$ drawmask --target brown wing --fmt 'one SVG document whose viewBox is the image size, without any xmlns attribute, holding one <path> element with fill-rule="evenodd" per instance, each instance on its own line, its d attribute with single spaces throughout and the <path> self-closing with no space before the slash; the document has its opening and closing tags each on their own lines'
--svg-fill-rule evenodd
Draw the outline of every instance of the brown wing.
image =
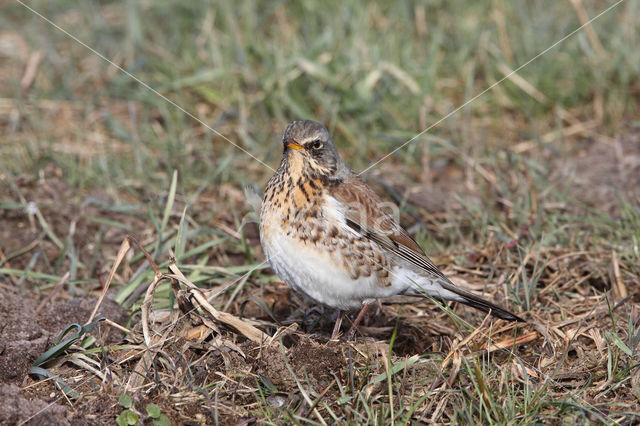
<svg viewBox="0 0 640 426">
<path fill-rule="evenodd" d="M 333 193 L 337 200 L 347 207 L 345 214 L 348 226 L 361 233 L 392 253 L 422 269 L 448 281 L 446 277 L 433 263 L 427 256 L 422 249 L 408 233 L 385 211 L 383 202 L 373 190 L 357 176 L 353 175 L 348 179 L 339 184 Z"/>
<path fill-rule="evenodd" d="M 439 278 L 438 282 L 443 288 L 452 292 L 461 297 L 463 303 L 486 312 L 490 312 L 497 317 L 511 321 L 524 321 L 523 319 L 503 308 L 474 294 L 455 286 L 434 264 L 410 235 L 384 210 L 382 201 L 358 176 L 352 175 L 349 179 L 339 184 L 334 193 L 337 200 L 347 207 L 345 215 L 348 226 L 375 242 L 385 249 L 428 273 L 432 274 Z"/>
</svg>

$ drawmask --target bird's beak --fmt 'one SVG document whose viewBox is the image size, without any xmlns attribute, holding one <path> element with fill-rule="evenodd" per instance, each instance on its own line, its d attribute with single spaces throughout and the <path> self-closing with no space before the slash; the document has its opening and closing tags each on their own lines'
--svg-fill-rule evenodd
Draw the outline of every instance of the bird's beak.
<svg viewBox="0 0 640 426">
<path fill-rule="evenodd" d="M 304 147 L 298 143 L 292 140 L 288 140 L 284 141 L 286 147 L 289 148 L 295 149 L 295 150 L 299 151 Z"/>
</svg>

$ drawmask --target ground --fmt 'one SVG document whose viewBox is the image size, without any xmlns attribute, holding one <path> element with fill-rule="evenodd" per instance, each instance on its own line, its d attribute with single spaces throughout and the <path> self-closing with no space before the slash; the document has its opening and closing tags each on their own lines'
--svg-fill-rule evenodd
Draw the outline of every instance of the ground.
<svg viewBox="0 0 640 426">
<path fill-rule="evenodd" d="M 18 3 L 0 6 L 0 117 L 0 379 L 0 424 L 112 424 L 116 422 L 172 424 L 391 423 L 634 424 L 640 421 L 640 81 L 639 25 L 632 2 L 624 2 L 514 75 L 511 71 L 610 5 L 600 1 L 557 4 L 478 2 L 472 6 L 461 0 L 436 5 L 371 3 L 364 7 L 337 2 L 329 9 L 238 1 L 236 6 L 170 3 L 28 3 L 34 9 L 186 109 L 179 110 Z M 336 312 L 313 304 L 288 288 L 265 264 L 256 224 L 260 193 L 282 153 L 277 137 L 288 121 L 309 117 L 326 123 L 346 163 L 358 171 L 377 163 L 362 176 L 384 199 L 395 202 L 401 223 L 454 282 L 519 314 L 527 323 L 506 323 L 460 305 L 403 297 L 382 300 L 367 314 L 353 341 L 329 340 Z M 492 90 L 455 113 L 456 108 L 504 77 Z M 377 160 L 428 128 L 424 134 L 378 164 Z M 48 351 L 68 338 L 70 344 L 54 353 Z"/>
</svg>

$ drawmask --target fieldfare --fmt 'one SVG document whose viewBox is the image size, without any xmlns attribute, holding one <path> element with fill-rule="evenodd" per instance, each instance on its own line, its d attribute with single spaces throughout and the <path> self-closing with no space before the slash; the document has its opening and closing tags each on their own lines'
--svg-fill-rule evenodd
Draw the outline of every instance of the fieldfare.
<svg viewBox="0 0 640 426">
<path fill-rule="evenodd" d="M 265 255 L 275 273 L 288 285 L 316 302 L 340 310 L 332 337 L 337 337 L 344 311 L 360 310 L 347 336 L 352 336 L 368 305 L 377 299 L 400 294 L 404 295 L 428 297 L 446 301 L 455 301 L 481 310 L 503 319 L 524 321 L 520 317 L 493 303 L 456 286 L 439 270 L 415 241 L 383 207 L 382 201 L 372 189 L 343 163 L 326 128 L 317 122 L 305 120 L 292 122 L 286 129 L 282 138 L 284 150 L 280 166 L 267 184 L 260 213 L 260 236 Z"/>
</svg>

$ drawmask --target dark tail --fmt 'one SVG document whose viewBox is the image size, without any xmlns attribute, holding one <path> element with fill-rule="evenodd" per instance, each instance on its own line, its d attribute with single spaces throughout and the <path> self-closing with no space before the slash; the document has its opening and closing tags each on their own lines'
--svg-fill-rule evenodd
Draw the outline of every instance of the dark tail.
<svg viewBox="0 0 640 426">
<path fill-rule="evenodd" d="M 514 321 L 526 322 L 525 320 L 509 311 L 470 292 L 459 288 L 452 284 L 444 282 L 438 282 L 445 289 L 454 293 L 464 299 L 461 303 L 462 303 L 485 312 L 491 311 L 492 315 L 505 320 Z"/>
</svg>

